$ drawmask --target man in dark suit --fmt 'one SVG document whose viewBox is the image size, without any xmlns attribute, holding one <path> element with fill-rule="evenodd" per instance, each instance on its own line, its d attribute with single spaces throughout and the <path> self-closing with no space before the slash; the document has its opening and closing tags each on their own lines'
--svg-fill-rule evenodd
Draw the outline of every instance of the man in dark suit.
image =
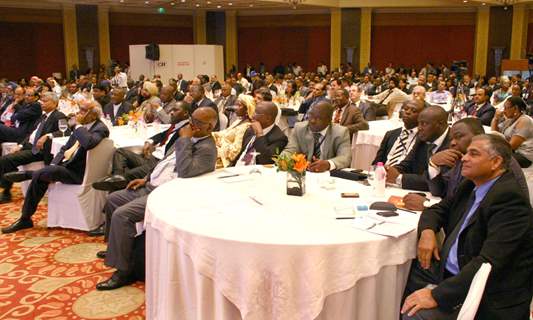
<svg viewBox="0 0 533 320">
<path fill-rule="evenodd" d="M 475 319 L 529 319 L 532 292 L 531 283 L 533 271 L 533 215 L 531 206 L 514 180 L 514 176 L 508 171 L 512 152 L 510 146 L 503 138 L 493 135 L 479 135 L 473 138 L 467 152 L 462 159 L 462 175 L 467 179 L 460 184 L 454 197 L 448 197 L 423 212 L 418 225 L 419 238 L 417 260 L 413 262 L 405 293 L 406 298 L 401 310 L 404 319 L 456 319 L 460 306 L 465 299 L 474 276 L 483 263 L 490 263 L 491 269 Z M 446 235 L 441 249 L 439 250 L 436 234 L 442 227 Z"/>
<path fill-rule="evenodd" d="M 93 183 L 93 188 L 105 191 L 112 191 L 125 188 L 130 181 L 145 177 L 155 167 L 157 163 L 169 153 L 178 137 L 178 133 L 181 128 L 189 123 L 190 109 L 190 105 L 184 101 L 180 101 L 173 106 L 170 112 L 171 121 L 171 125 L 168 129 L 153 136 L 145 142 L 142 154 L 138 154 L 126 148 L 120 148 L 115 151 L 113 158 L 112 175 Z"/>
<path fill-rule="evenodd" d="M 19 143 L 28 137 L 35 125 L 35 122 L 38 121 L 42 114 L 41 107 L 39 101 L 39 95 L 34 88 L 27 88 L 24 92 L 24 100 L 17 103 L 13 106 L 13 112 L 9 120 L 1 124 L 0 125 L 0 143 L 7 142 L 15 142 Z"/>
<path fill-rule="evenodd" d="M 217 154 L 215 142 L 211 134 L 218 117 L 217 113 L 209 107 L 200 107 L 193 112 L 190 124 L 182 128 L 179 132 L 179 137 L 174 146 L 175 150 L 163 158 L 146 178 L 134 180 L 129 184 L 127 189 L 116 192 L 109 195 L 104 210 L 106 214 L 106 237 L 108 245 L 107 251 L 97 253 L 97 257 L 105 257 L 105 265 L 118 269 L 111 278 L 96 285 L 97 290 L 112 290 L 134 282 L 133 275 L 134 265 L 132 258 L 134 239 L 136 232 L 136 223 L 143 220 L 148 196 L 158 186 L 175 178 L 188 178 L 198 176 L 215 170 Z"/>
<path fill-rule="evenodd" d="M 350 139 L 352 139 L 353 135 L 360 130 L 368 130 L 369 126 L 365 119 L 363 118 L 362 113 L 356 106 L 350 103 L 349 98 L 349 92 L 345 89 L 337 89 L 334 94 L 334 97 L 332 97 L 335 110 L 333 116 L 333 123 L 337 123 L 349 129 Z"/>
<path fill-rule="evenodd" d="M 18 151 L 0 157 L 0 185 L 3 189 L 0 199 L 0 203 L 11 202 L 11 191 L 12 183 L 3 178 L 6 173 L 17 171 L 18 166 L 28 164 L 32 162 L 43 161 L 47 166 L 52 161 L 51 146 L 53 137 L 61 136 L 63 134 L 59 131 L 58 124 L 59 119 L 65 119 L 65 115 L 57 110 L 58 102 L 58 96 L 51 92 L 45 92 L 41 98 L 43 114 L 37 123 L 31 135 L 19 146 Z"/>
<path fill-rule="evenodd" d="M 352 85 L 349 92 L 350 96 L 350 100 L 351 104 L 355 105 L 362 113 L 363 117 L 366 121 L 372 121 L 376 120 L 376 111 L 372 105 L 369 102 L 360 100 L 361 92 L 362 94 L 360 87 L 356 85 Z"/>
<path fill-rule="evenodd" d="M 303 114 L 303 118 L 307 120 L 307 114 L 311 107 L 323 101 L 329 102 L 329 101 L 326 97 L 326 93 L 324 89 L 324 84 L 320 83 L 316 83 L 311 91 L 306 98 L 301 104 L 299 108 L 298 113 Z"/>
<path fill-rule="evenodd" d="M 189 93 L 192 99 L 191 108 L 191 113 L 193 113 L 197 108 L 202 107 L 209 107 L 213 109 L 218 115 L 218 109 L 216 104 L 211 100 L 205 96 L 205 90 L 203 86 L 199 84 L 194 84 L 189 87 Z M 217 119 L 217 123 L 213 131 L 218 131 L 220 127 L 220 123 Z"/>
<path fill-rule="evenodd" d="M 97 85 L 93 86 L 92 91 L 93 98 L 99 103 L 102 108 L 103 108 L 112 101 L 108 91 L 108 86 L 100 84 Z"/>
<path fill-rule="evenodd" d="M 470 116 L 476 117 L 480 119 L 483 125 L 490 126 L 495 113 L 495 108 L 491 105 L 489 101 L 490 97 L 490 93 L 488 88 L 480 88 L 477 89 L 473 99 L 472 103 L 465 108 L 466 113 Z"/>
<path fill-rule="evenodd" d="M 447 120 L 448 116 L 444 109 L 438 106 L 432 106 L 424 109 L 419 115 L 418 120 L 418 137 L 412 149 L 403 161 L 393 166 L 386 166 L 387 172 L 387 182 L 399 185 L 404 189 L 409 189 L 427 191 L 428 187 L 425 175 L 430 170 L 429 163 L 429 158 L 435 153 L 447 149 L 450 140 Z"/>
<path fill-rule="evenodd" d="M 103 107 L 103 111 L 104 115 L 110 119 L 113 125 L 117 125 L 118 118 L 124 114 L 127 114 L 132 108 L 131 103 L 124 101 L 125 95 L 125 88 L 114 88 L 111 93 L 111 102 Z"/>
<path fill-rule="evenodd" d="M 54 158 L 51 163 L 43 168 L 34 172 L 26 171 L 13 172 L 3 177 L 13 182 L 18 182 L 31 179 L 31 181 L 24 202 L 20 219 L 8 227 L 2 229 L 2 233 L 11 233 L 20 230 L 33 227 L 33 223 L 31 217 L 35 212 L 39 202 L 47 191 L 49 183 L 60 182 L 67 184 L 82 184 L 85 168 L 87 151 L 97 146 L 101 140 L 109 136 L 109 131 L 107 127 L 103 122 L 99 120 L 99 109 L 96 102 L 92 101 L 79 104 L 79 112 L 76 118 L 75 128 L 66 144 Z"/>
<path fill-rule="evenodd" d="M 187 92 L 188 87 L 188 83 L 187 81 L 183 79 L 183 75 L 180 73 L 178 73 L 177 76 L 177 91 L 183 93 Z"/>
<path fill-rule="evenodd" d="M 217 106 L 219 112 L 223 112 L 229 120 L 232 118 L 236 117 L 233 110 L 227 107 L 232 107 L 235 105 L 237 98 L 236 96 L 231 94 L 231 87 L 228 83 L 224 83 L 221 88 L 221 94 L 214 102 Z M 229 121 L 228 124 L 232 122 Z"/>
<path fill-rule="evenodd" d="M 275 123 L 278 111 L 277 106 L 271 102 L 260 102 L 256 107 L 253 121 L 249 128 L 245 131 L 242 145 L 241 152 L 236 158 L 234 165 L 247 165 L 252 164 L 253 152 L 257 152 L 256 160 L 256 164 L 273 164 L 272 157 L 283 150 L 287 144 L 288 138 Z"/>
<path fill-rule="evenodd" d="M 389 166 L 393 166 L 400 163 L 409 153 L 414 145 L 418 134 L 418 117 L 424 108 L 424 104 L 419 99 L 413 99 L 403 103 L 402 107 L 401 118 L 403 123 L 403 127 L 387 131 L 380 145 L 375 158 L 371 165 L 376 165 L 379 161 Z"/>
</svg>

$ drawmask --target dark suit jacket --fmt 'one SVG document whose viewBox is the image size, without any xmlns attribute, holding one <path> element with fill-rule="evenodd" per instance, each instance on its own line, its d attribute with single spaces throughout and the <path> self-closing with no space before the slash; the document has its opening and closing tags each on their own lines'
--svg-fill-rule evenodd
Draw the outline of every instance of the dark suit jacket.
<svg viewBox="0 0 533 320">
<path fill-rule="evenodd" d="M 372 163 L 372 165 L 376 165 L 379 162 L 386 163 L 388 155 L 393 146 L 395 142 L 399 137 L 403 128 L 398 128 L 393 130 L 387 131 L 382 141 L 378 150 L 375 158 Z"/>
<path fill-rule="evenodd" d="M 185 178 L 194 177 L 206 173 L 214 171 L 216 167 L 217 151 L 215 142 L 212 136 L 209 136 L 195 143 L 194 144 L 190 138 L 178 138 L 175 144 L 176 160 L 176 170 L 180 178 Z"/>
<path fill-rule="evenodd" d="M 493 266 L 475 319 L 527 319 L 531 298 L 531 278 L 533 270 L 533 214 L 529 203 L 522 194 L 511 173 L 504 173 L 494 184 L 483 199 L 458 238 L 457 256 L 460 272 L 456 275 L 443 280 L 432 291 L 432 295 L 442 309 L 452 309 L 464 301 L 472 280 L 482 263 L 489 262 Z M 475 185 L 467 179 L 459 185 L 455 197 L 447 197 L 439 203 L 427 209 L 422 213 L 418 227 L 419 233 L 428 228 L 438 233 L 442 227 L 446 235 L 450 235 L 467 209 L 467 203 Z M 444 264 L 449 252 L 441 252 L 440 278 L 444 270 Z M 445 238 L 445 248 L 448 243 L 455 240 Z"/>
<path fill-rule="evenodd" d="M 71 170 L 76 173 L 81 177 L 83 177 L 86 163 L 86 155 L 87 151 L 97 146 L 100 142 L 100 141 L 109 136 L 109 131 L 106 125 L 101 121 L 97 119 L 88 131 L 84 126 L 75 129 L 66 144 L 61 148 L 59 153 L 54 158 L 52 161 L 52 165 L 61 165 Z M 63 162 L 62 161 L 64 157 L 64 152 L 73 146 L 77 140 L 80 145 L 78 150 L 69 161 Z"/>
<path fill-rule="evenodd" d="M 475 114 L 476 117 L 480 119 L 483 125 L 490 126 L 495 113 L 495 108 L 488 102 L 486 102 Z M 468 106 L 466 107 L 466 111 L 468 115 L 472 115 L 473 109 L 477 106 L 473 102 Z"/>
<path fill-rule="evenodd" d="M 105 116 L 109 116 L 113 125 L 117 125 L 117 120 L 115 117 L 113 107 L 113 103 L 111 102 L 109 103 L 103 107 L 103 111 Z M 117 112 L 117 116 L 119 117 L 126 113 L 126 114 L 132 109 L 132 105 L 128 102 L 124 100 L 120 106 Z"/>
<path fill-rule="evenodd" d="M 30 104 L 20 104 L 15 106 L 15 110 L 11 118 L 11 122 L 14 123 L 17 121 L 19 122 L 17 129 L 19 132 L 20 137 L 16 140 L 18 142 L 22 141 L 30 135 L 34 127 L 36 122 L 41 118 L 42 112 L 41 105 L 37 102 Z"/>
<path fill-rule="evenodd" d="M 417 138 L 414 146 L 404 160 L 395 166 L 402 174 L 402 189 L 408 189 L 425 191 L 429 190 L 426 177 L 427 177 L 427 170 L 429 161 L 428 156 L 428 149 L 429 145 Z M 434 153 L 447 149 L 451 138 L 448 130 L 448 134 L 439 148 Z"/>
<path fill-rule="evenodd" d="M 66 117 L 63 113 L 55 109 L 46 119 L 40 136 L 35 138 L 38 139 L 47 134 L 51 134 L 55 137 L 59 137 L 62 136 L 62 132 L 59 130 L 58 123 L 59 119 L 65 119 Z M 43 156 L 43 160 L 45 164 L 49 164 L 52 160 L 53 156 L 51 152 L 52 139 L 47 139 L 44 145 L 42 150 L 40 152 Z M 23 149 L 27 150 L 31 150 L 33 145 L 34 141 L 29 141 L 29 135 L 23 143 Z M 37 121 L 32 131 L 32 132 L 37 129 L 41 122 L 42 121 Z"/>
<path fill-rule="evenodd" d="M 102 108 L 111 102 L 111 99 L 109 95 L 105 95 L 100 98 L 96 98 L 95 100 L 99 103 Z"/>
<path fill-rule="evenodd" d="M 177 139 L 179 136 L 179 130 L 182 128 L 181 127 L 175 128 L 175 130 L 168 139 L 168 141 L 165 146 L 165 156 L 167 153 L 174 144 Z M 153 145 L 156 146 L 160 144 L 162 142 L 166 135 L 168 130 L 165 130 L 155 135 L 150 138 L 153 142 Z M 188 124 L 188 122 L 187 122 L 182 125 L 184 126 Z"/>
<path fill-rule="evenodd" d="M 323 96 L 309 98 L 309 99 L 304 100 L 301 104 L 297 113 L 306 114 L 311 107 L 317 103 L 321 101 L 325 101 L 329 102 L 325 95 L 321 95 Z"/>
<path fill-rule="evenodd" d="M 271 131 L 265 135 L 255 139 L 252 147 L 259 153 L 256 158 L 256 164 L 271 164 L 275 162 L 271 159 L 276 153 L 280 153 L 284 149 L 288 142 L 288 138 L 276 124 Z M 232 164 L 234 166 L 245 150 L 250 141 L 255 135 L 253 128 L 249 127 L 245 132 L 243 139 L 243 142 L 240 154 L 237 156 Z"/>
<path fill-rule="evenodd" d="M 360 130 L 368 130 L 369 126 L 365 119 L 364 119 L 361 111 L 353 104 L 348 104 L 350 105 L 346 106 L 340 122 L 341 125 L 347 127 L 350 133 L 350 141 L 352 138 L 354 133 L 358 132 Z"/>
<path fill-rule="evenodd" d="M 361 101 L 359 104 L 359 108 L 363 115 L 363 118 L 367 121 L 372 121 L 376 120 L 376 111 L 372 105 L 369 102 L 365 101 Z"/>
<path fill-rule="evenodd" d="M 182 79 L 177 82 L 177 87 L 178 91 L 185 92 L 187 91 L 188 85 L 188 81 Z"/>
</svg>

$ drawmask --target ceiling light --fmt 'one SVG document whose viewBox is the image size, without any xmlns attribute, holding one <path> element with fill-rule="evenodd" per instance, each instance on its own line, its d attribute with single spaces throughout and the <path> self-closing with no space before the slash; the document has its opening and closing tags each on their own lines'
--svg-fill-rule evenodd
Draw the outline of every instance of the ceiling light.
<svg viewBox="0 0 533 320">
<path fill-rule="evenodd" d="M 296 9 L 298 5 L 304 2 L 304 0 L 285 0 L 285 2 L 286 2 L 290 5 L 291 5 L 293 9 Z"/>
<path fill-rule="evenodd" d="M 143 3 L 148 4 L 150 3 L 150 1 L 146 1 Z"/>
<path fill-rule="evenodd" d="M 231 6 L 234 4 L 231 2 L 229 2 L 228 5 Z"/>
<path fill-rule="evenodd" d="M 124 3 L 124 0 L 120 0 L 120 3 Z"/>
<path fill-rule="evenodd" d="M 219 10 L 222 6 L 221 5 L 217 5 L 217 7 Z"/>
<path fill-rule="evenodd" d="M 200 7 L 200 3 L 199 5 L 197 2 L 196 7 Z"/>
<path fill-rule="evenodd" d="M 173 6 L 176 4 L 173 2 L 171 2 L 170 5 Z"/>
<path fill-rule="evenodd" d="M 208 6 L 210 3 L 211 5 L 211 1 L 207 1 Z"/>
<path fill-rule="evenodd" d="M 467 3 L 469 1 L 467 0 L 463 0 L 463 3 Z"/>
<path fill-rule="evenodd" d="M 251 4 L 248 6 L 252 7 L 255 5 Z"/>
</svg>

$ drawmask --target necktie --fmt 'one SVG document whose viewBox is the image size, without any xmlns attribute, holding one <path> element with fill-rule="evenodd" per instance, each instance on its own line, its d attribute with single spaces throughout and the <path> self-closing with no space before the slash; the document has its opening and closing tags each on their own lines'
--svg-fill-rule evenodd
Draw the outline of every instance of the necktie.
<svg viewBox="0 0 533 320">
<path fill-rule="evenodd" d="M 251 163 L 253 159 L 253 152 L 255 152 L 254 144 L 255 140 L 255 137 L 253 137 L 250 141 L 245 152 L 245 154 L 242 160 L 245 164 L 246 165 L 251 165 Z"/>
<path fill-rule="evenodd" d="M 320 159 L 321 153 L 320 146 L 321 148 L 321 133 L 317 132 L 315 133 L 313 133 L 314 141 L 313 157 L 317 159 Z"/>
<path fill-rule="evenodd" d="M 39 149 L 37 147 L 37 142 L 41 136 L 44 125 L 45 122 L 47 117 L 46 116 L 44 113 L 41 118 L 41 121 L 37 127 L 35 135 L 34 140 L 32 143 L 32 154 L 35 155 L 39 152 Z"/>
<path fill-rule="evenodd" d="M 334 123 L 340 123 L 342 110 L 341 108 L 337 108 L 335 111 L 334 119 Z"/>
<path fill-rule="evenodd" d="M 169 137 L 174 130 L 175 126 L 175 124 L 172 124 L 167 131 L 164 138 L 159 145 L 162 146 L 164 146 L 166 143 Z"/>
<path fill-rule="evenodd" d="M 427 146 L 427 160 L 429 163 L 429 160 L 433 154 L 433 150 L 437 145 L 433 143 L 428 143 Z"/>
<path fill-rule="evenodd" d="M 63 162 L 68 162 L 78 150 L 80 145 L 79 141 L 76 141 L 73 146 L 68 149 L 64 152 Z"/>
<path fill-rule="evenodd" d="M 398 145 L 397 143 L 396 147 L 393 152 L 388 158 L 386 162 L 387 165 L 393 166 L 401 162 L 402 158 L 402 156 L 405 156 L 408 150 L 407 149 L 407 140 L 409 136 L 411 130 L 403 129 L 400 135 Z"/>
</svg>

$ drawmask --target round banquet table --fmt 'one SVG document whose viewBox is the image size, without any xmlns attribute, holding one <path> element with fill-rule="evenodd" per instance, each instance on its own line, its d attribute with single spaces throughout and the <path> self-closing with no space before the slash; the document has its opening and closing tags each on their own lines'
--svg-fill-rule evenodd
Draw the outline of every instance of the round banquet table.
<svg viewBox="0 0 533 320">
<path fill-rule="evenodd" d="M 145 220 L 146 237 L 146 302 L 148 319 L 244 319 L 248 320 L 263 319 L 396 319 L 411 260 L 416 256 L 416 232 L 412 231 L 397 238 L 379 235 L 355 228 L 351 219 L 335 220 L 342 208 L 385 199 L 374 197 L 372 189 L 356 182 L 329 177 L 329 173 L 321 174 L 307 174 L 307 191 L 303 197 L 286 196 L 286 173 L 261 167 L 262 174 L 248 175 L 249 166 L 221 170 L 199 177 L 187 179 L 176 179 L 157 188 L 148 198 Z M 340 198 L 341 192 L 359 192 L 361 199 Z M 418 220 L 418 215 L 409 213 L 408 224 L 415 230 Z M 385 196 L 406 194 L 405 190 L 388 188 Z M 241 175 L 231 178 L 218 178 L 236 173 Z"/>
</svg>

